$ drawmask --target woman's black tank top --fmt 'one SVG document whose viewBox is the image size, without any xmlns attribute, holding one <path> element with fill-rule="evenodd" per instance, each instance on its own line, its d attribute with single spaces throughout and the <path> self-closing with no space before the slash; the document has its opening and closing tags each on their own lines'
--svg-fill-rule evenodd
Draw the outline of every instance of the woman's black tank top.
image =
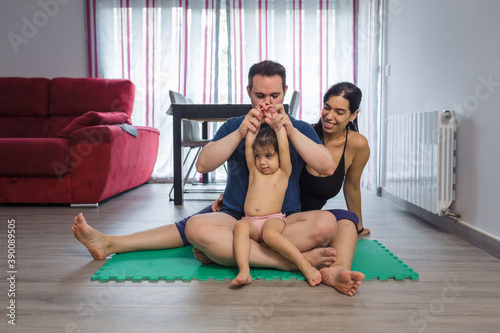
<svg viewBox="0 0 500 333">
<path fill-rule="evenodd" d="M 345 176 L 345 162 L 344 158 L 347 141 L 348 129 L 346 129 L 346 140 L 345 140 L 343 153 L 338 165 L 333 175 L 325 177 L 319 177 L 311 175 L 307 170 L 305 166 L 302 170 L 299 181 L 300 187 L 300 201 L 302 206 L 301 211 L 316 210 L 320 210 L 326 204 L 327 200 L 336 196 L 342 187 Z"/>
</svg>

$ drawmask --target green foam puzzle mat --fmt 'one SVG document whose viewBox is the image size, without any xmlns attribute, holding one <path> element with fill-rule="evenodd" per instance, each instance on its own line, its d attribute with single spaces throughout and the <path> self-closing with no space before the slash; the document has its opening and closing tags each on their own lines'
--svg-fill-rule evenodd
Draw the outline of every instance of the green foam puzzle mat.
<svg viewBox="0 0 500 333">
<path fill-rule="evenodd" d="M 376 240 L 361 239 L 363 240 L 358 240 L 351 270 L 361 272 L 365 274 L 365 280 L 370 280 L 374 279 L 385 280 L 392 278 L 396 280 L 403 280 L 407 278 L 413 280 L 418 280 L 420 275 L 416 272 L 391 252 L 386 247 Z"/>
<path fill-rule="evenodd" d="M 234 279 L 238 272 L 237 267 L 228 267 L 215 264 L 202 265 L 193 258 L 192 246 L 180 248 L 163 250 L 145 251 L 117 254 L 111 257 L 91 278 L 92 280 L 107 281 L 111 280 L 120 281 L 130 280 L 135 281 L 149 280 L 154 281 L 162 280 L 169 281 L 179 280 L 186 281 L 196 280 L 200 281 Z M 407 278 L 418 281 L 419 275 L 405 264 L 379 242 L 377 241 L 363 239 L 358 241 L 353 261 L 352 270 L 360 271 L 366 275 L 365 280 L 377 279 L 384 280 L 391 278 L 398 280 L 403 280 Z M 276 279 L 285 280 L 306 280 L 300 272 L 285 272 L 274 269 L 258 268 L 251 268 L 252 279 L 272 280 Z"/>
</svg>

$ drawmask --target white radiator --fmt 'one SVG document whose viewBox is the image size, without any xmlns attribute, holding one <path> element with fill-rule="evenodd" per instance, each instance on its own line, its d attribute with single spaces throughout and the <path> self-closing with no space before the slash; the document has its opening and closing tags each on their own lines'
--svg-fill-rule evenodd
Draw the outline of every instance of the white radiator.
<svg viewBox="0 0 500 333">
<path fill-rule="evenodd" d="M 441 215 L 448 209 L 455 197 L 454 189 L 455 177 L 454 173 L 455 161 L 455 147 L 456 115 L 454 111 L 447 110 L 391 116 L 387 118 L 387 163 L 386 190 L 393 195 L 436 214 Z"/>
</svg>

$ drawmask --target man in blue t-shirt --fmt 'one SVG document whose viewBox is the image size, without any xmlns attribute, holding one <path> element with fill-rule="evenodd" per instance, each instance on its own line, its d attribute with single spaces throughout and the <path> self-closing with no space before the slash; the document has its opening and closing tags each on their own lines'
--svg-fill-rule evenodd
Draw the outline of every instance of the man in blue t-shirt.
<svg viewBox="0 0 500 333">
<path fill-rule="evenodd" d="M 282 212 L 287 214 L 287 226 L 283 233 L 305 256 L 313 266 L 327 265 L 335 259 L 335 251 L 331 248 L 326 247 L 334 236 L 336 224 L 334 215 L 324 211 L 316 211 L 300 212 L 299 189 L 299 177 L 305 162 L 320 173 L 326 175 L 334 174 L 335 166 L 332 156 L 309 124 L 289 117 L 285 114 L 282 104 L 287 89 L 285 68 L 278 63 L 266 60 L 253 65 L 249 72 L 249 83 L 247 90 L 253 107 L 260 103 L 274 104 L 277 112 L 266 116 L 253 108 L 246 116 L 232 118 L 225 122 L 216 134 L 213 140 L 202 149 L 196 164 L 197 170 L 201 173 L 206 173 L 214 170 L 228 160 L 228 178 L 222 206 L 219 212 L 196 215 L 189 219 L 185 230 L 188 241 L 197 249 L 196 255 L 203 261 L 203 256 L 222 265 L 236 265 L 233 249 L 233 226 L 244 214 L 243 208 L 248 185 L 248 170 L 246 165 L 244 139 L 248 130 L 254 132 L 266 117 L 278 118 L 279 126 L 284 126 L 290 143 L 293 168 L 283 205 Z M 250 262 L 252 266 L 272 267 L 288 271 L 296 268 L 279 254 L 260 244 L 253 242 L 251 247 Z"/>
</svg>

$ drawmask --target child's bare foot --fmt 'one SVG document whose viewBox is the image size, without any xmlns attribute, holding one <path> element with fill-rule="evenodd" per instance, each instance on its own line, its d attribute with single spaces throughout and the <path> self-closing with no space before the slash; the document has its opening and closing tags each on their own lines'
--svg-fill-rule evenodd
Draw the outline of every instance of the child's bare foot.
<svg viewBox="0 0 500 333">
<path fill-rule="evenodd" d="M 232 286 L 238 286 L 242 285 L 251 284 L 252 282 L 252 278 L 249 272 L 248 273 L 244 272 L 240 272 L 236 277 L 236 278 L 232 280 L 231 285 Z"/>
<path fill-rule="evenodd" d="M 106 235 L 105 235 L 93 228 L 88 225 L 82 213 L 80 213 L 75 217 L 72 228 L 75 238 L 83 244 L 88 250 L 94 259 L 98 260 L 102 260 L 106 258 L 109 253 L 106 239 Z"/>
<path fill-rule="evenodd" d="M 330 246 L 325 248 L 316 248 L 302 254 L 310 264 L 318 269 L 331 266 L 335 262 L 336 258 L 336 250 Z"/>
<path fill-rule="evenodd" d="M 313 287 L 319 284 L 322 280 L 322 276 L 319 270 L 311 266 L 310 268 L 306 268 L 302 270 L 302 272 L 306 278 L 311 287 Z"/>
<path fill-rule="evenodd" d="M 341 293 L 349 296 L 353 296 L 356 292 L 360 285 L 362 280 L 365 278 L 365 274 L 355 271 L 351 271 L 346 268 L 342 266 L 331 266 L 333 267 L 324 268 L 320 270 L 322 277 L 322 282 L 325 284 L 334 288 Z"/>
</svg>

